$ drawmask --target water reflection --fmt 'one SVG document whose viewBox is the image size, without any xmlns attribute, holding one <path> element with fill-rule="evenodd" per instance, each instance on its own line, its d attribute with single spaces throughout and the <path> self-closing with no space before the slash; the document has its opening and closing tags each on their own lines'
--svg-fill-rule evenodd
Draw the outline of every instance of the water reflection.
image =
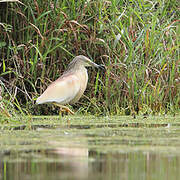
<svg viewBox="0 0 180 180">
<path fill-rule="evenodd" d="M 35 151 L 27 153 L 15 153 L 11 152 L 9 156 L 11 160 L 8 160 L 6 156 L 1 155 L 0 170 L 0 179 L 12 179 L 16 180 L 23 179 L 42 179 L 46 180 L 53 179 L 118 179 L 130 180 L 128 179 L 156 179 L 160 180 L 171 179 L 177 179 L 180 175 L 180 156 L 178 155 L 170 156 L 166 154 L 136 152 L 124 153 L 107 153 L 103 154 L 94 150 L 90 150 L 82 148 L 58 148 L 53 150 L 47 151 Z"/>
<path fill-rule="evenodd" d="M 180 176 L 180 126 L 171 125 L 167 127 L 168 123 L 160 124 L 153 122 L 153 124 L 149 124 L 138 122 L 127 123 L 126 120 L 116 123 L 93 123 L 89 124 L 83 120 L 78 123 L 76 118 L 70 126 L 58 121 L 47 124 L 36 123 L 28 128 L 26 124 L 15 126 L 3 126 L 0 131 L 0 179 L 6 180 L 10 179 L 17 180 L 30 180 L 35 179 L 50 180 L 63 179 L 68 180 L 72 179 L 83 180 L 102 180 L 118 179 L 127 180 L 137 180 L 142 179 L 155 180 L 178 179 Z"/>
<path fill-rule="evenodd" d="M 61 147 L 62 145 L 56 148 L 55 149 L 48 152 L 50 156 L 57 156 L 57 160 L 58 158 L 61 162 L 61 165 L 59 171 L 59 176 L 66 178 L 71 177 L 72 177 L 75 179 L 87 179 L 88 177 L 88 171 L 91 169 L 87 166 L 89 165 L 88 161 L 89 151 L 88 153 L 88 148 L 84 147 L 79 147 L 81 148 L 75 147 L 73 147 L 74 142 L 73 141 L 69 141 L 68 143 L 70 147 L 65 147 Z M 54 141 L 52 142 L 48 142 L 52 145 L 56 144 L 56 146 L 60 143 L 55 141 Z M 67 144 L 65 145 L 67 146 Z"/>
</svg>

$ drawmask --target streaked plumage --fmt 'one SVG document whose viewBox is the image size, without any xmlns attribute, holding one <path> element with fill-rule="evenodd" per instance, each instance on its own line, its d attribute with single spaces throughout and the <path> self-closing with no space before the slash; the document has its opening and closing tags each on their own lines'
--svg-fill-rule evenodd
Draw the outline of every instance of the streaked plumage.
<svg viewBox="0 0 180 180">
<path fill-rule="evenodd" d="M 73 104 L 77 102 L 80 98 L 84 92 L 87 86 L 88 77 L 87 70 L 85 67 L 90 66 L 96 67 L 98 68 L 102 66 L 96 64 L 86 57 L 82 55 L 80 55 L 75 57 L 71 63 L 69 64 L 67 69 L 62 76 L 55 81 L 51 83 L 41 96 L 37 98 L 36 104 L 52 103 L 74 114 L 66 107 L 62 105 L 69 104 Z"/>
</svg>

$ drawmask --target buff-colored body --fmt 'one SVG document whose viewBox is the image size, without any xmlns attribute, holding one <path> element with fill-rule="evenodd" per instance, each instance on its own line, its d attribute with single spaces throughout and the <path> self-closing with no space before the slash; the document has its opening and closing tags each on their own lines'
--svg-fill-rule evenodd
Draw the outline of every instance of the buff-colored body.
<svg viewBox="0 0 180 180">
<path fill-rule="evenodd" d="M 59 104 L 65 105 L 66 104 L 73 104 L 77 102 L 80 98 L 84 92 L 87 86 L 88 76 L 87 71 L 85 67 L 80 67 L 82 68 L 77 69 L 73 72 L 69 73 L 67 73 L 63 75 L 51 84 L 50 85 L 41 96 L 37 99 L 37 103 L 40 104 L 51 102 L 55 102 Z"/>
<path fill-rule="evenodd" d="M 73 112 L 68 108 L 62 105 L 69 104 L 73 104 L 77 102 L 83 94 L 87 86 L 88 78 L 87 69 L 84 67 L 89 66 L 99 67 L 100 66 L 96 64 L 86 57 L 81 55 L 80 56 L 76 56 L 73 60 L 69 65 L 67 71 L 65 71 L 63 75 L 51 84 L 37 100 L 36 102 L 37 104 L 52 103 L 59 106 L 60 107 L 73 114 Z"/>
</svg>

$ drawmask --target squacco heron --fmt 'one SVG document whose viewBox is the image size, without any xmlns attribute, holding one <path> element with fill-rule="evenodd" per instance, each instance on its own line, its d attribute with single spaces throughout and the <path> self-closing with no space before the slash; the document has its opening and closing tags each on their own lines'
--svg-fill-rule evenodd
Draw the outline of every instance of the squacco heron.
<svg viewBox="0 0 180 180">
<path fill-rule="evenodd" d="M 41 96 L 37 99 L 36 103 L 38 104 L 51 103 L 59 107 L 60 107 L 60 111 L 66 111 L 72 114 L 74 114 L 74 112 L 69 109 L 69 108 L 63 105 L 68 104 L 73 104 L 77 102 L 80 99 L 84 92 L 87 86 L 88 76 L 87 70 L 86 67 L 90 66 L 104 69 L 103 65 L 98 65 L 90 60 L 90 59 L 82 55 L 78 55 L 80 56 L 77 56 L 72 60 L 68 66 L 67 70 L 65 71 L 61 77 L 60 77 L 55 81 L 51 83 Z"/>
</svg>

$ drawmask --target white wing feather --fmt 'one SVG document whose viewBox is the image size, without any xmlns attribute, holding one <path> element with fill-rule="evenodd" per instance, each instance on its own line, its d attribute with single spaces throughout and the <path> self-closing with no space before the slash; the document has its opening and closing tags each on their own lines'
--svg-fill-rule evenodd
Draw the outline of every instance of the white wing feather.
<svg viewBox="0 0 180 180">
<path fill-rule="evenodd" d="M 51 102 L 55 102 L 61 104 L 66 104 L 68 103 L 76 96 L 80 89 L 80 83 L 78 77 L 74 75 L 69 75 L 71 76 L 65 76 L 67 77 L 60 78 L 53 82 L 44 92 L 37 100 L 36 102 L 37 104 L 41 104 Z"/>
</svg>

